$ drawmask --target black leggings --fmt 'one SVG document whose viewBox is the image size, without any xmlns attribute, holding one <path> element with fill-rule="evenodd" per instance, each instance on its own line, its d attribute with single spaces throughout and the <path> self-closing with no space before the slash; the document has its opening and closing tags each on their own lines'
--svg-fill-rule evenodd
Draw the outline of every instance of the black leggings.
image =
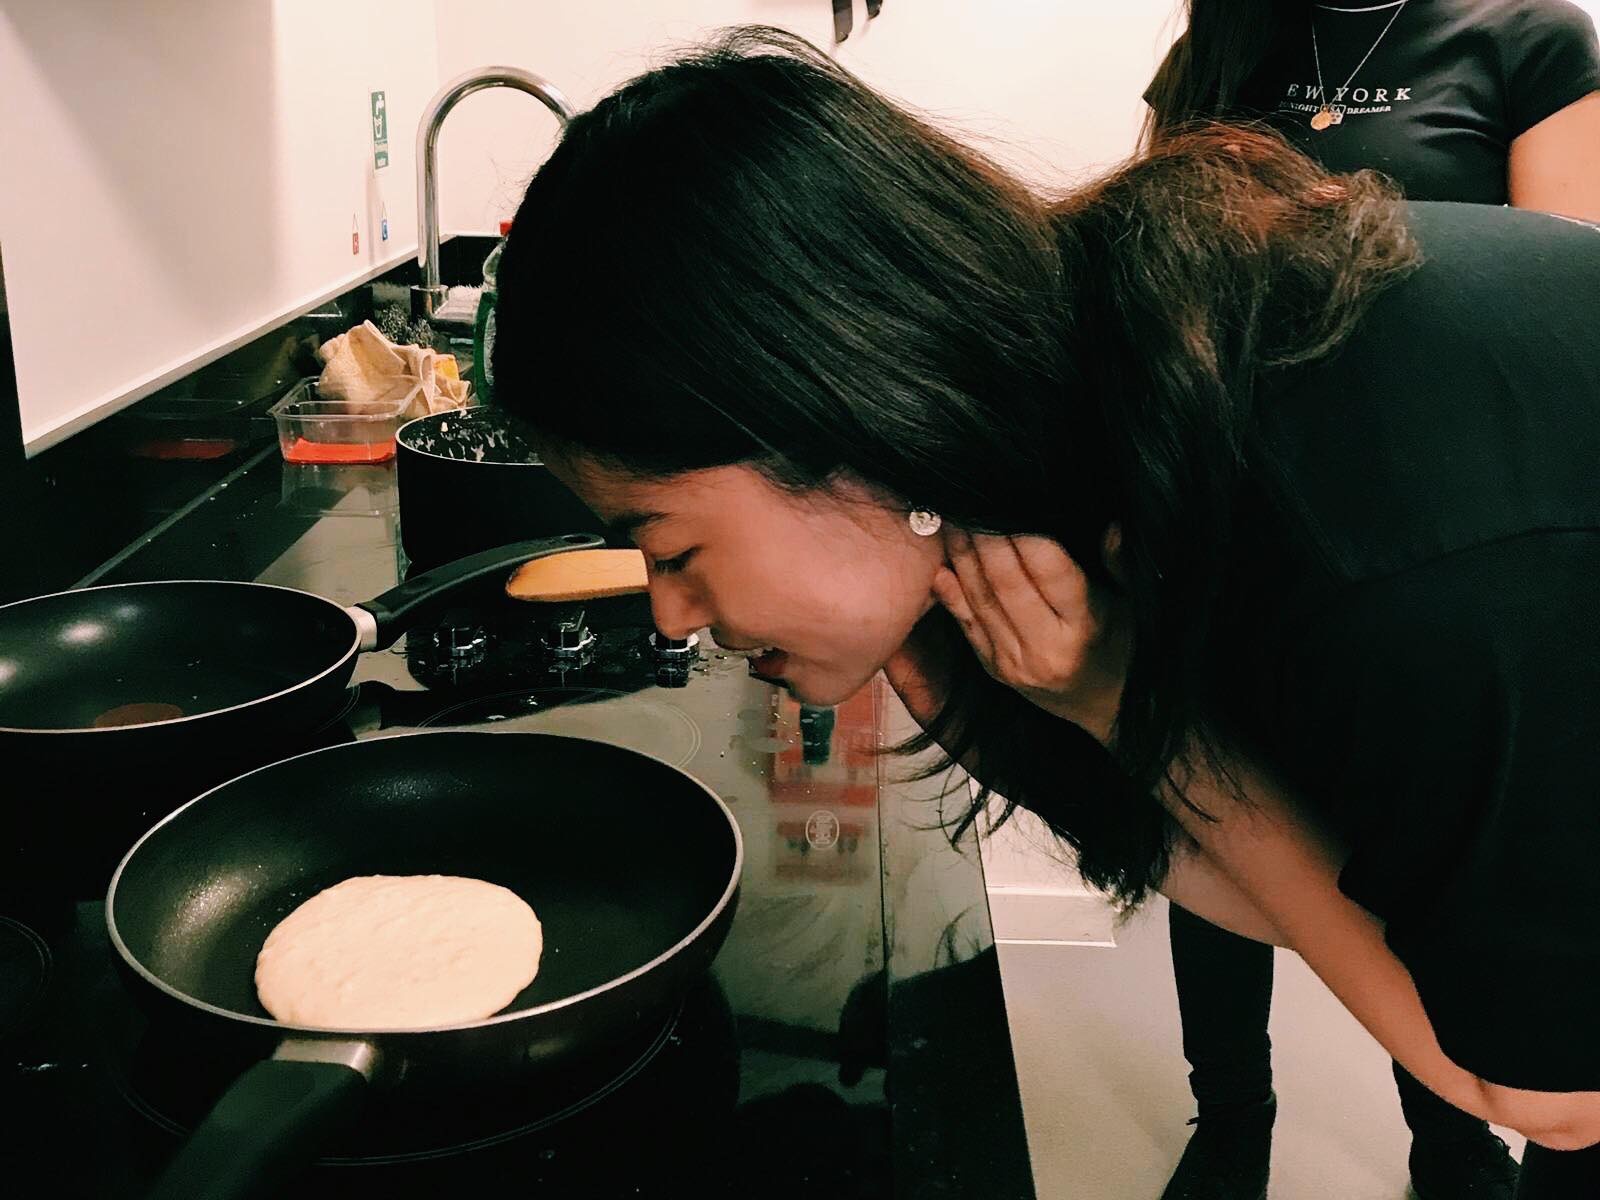
<svg viewBox="0 0 1600 1200">
<path fill-rule="evenodd" d="M 1191 1066 L 1190 1083 L 1201 1115 L 1218 1114 L 1261 1103 L 1273 1093 L 1268 1028 L 1273 976 L 1273 947 L 1225 931 L 1174 904 L 1169 906 L 1169 926 L 1185 1056 Z M 1600 1147 L 1578 1152 L 1559 1152 L 1528 1146 L 1517 1200 L 1600 1200 Z M 1449 1141 L 1477 1133 L 1483 1122 L 1441 1100 L 1395 1063 L 1394 1072 L 1407 1125 L 1415 1133 Z"/>
</svg>

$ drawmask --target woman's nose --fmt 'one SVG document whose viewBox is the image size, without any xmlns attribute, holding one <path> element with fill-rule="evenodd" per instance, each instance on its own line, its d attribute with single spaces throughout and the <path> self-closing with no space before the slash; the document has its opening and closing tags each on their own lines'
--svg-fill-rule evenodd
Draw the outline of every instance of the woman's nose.
<svg viewBox="0 0 1600 1200">
<path fill-rule="evenodd" d="M 692 590 L 681 585 L 658 578 L 651 581 L 649 592 L 654 623 L 660 633 L 669 638 L 682 640 L 712 623 L 709 608 Z"/>
</svg>

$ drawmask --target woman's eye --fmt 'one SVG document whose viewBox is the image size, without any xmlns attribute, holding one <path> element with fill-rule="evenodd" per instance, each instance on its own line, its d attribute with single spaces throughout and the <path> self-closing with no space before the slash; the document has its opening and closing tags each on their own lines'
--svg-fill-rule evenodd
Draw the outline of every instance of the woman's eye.
<svg viewBox="0 0 1600 1200">
<path fill-rule="evenodd" d="M 655 560 L 652 565 L 653 572 L 658 575 L 669 575 L 682 571 L 693 555 L 695 551 L 689 550 L 672 558 Z"/>
</svg>

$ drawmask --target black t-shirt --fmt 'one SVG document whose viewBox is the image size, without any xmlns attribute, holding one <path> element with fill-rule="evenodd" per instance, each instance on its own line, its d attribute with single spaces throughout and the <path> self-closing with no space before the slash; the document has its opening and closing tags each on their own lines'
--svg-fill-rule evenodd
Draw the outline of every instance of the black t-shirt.
<svg viewBox="0 0 1600 1200">
<path fill-rule="evenodd" d="M 1332 171 L 1345 172 L 1371 167 L 1397 180 L 1410 198 L 1501 204 L 1507 201 L 1507 164 L 1511 141 L 1549 116 L 1600 87 L 1600 56 L 1593 20 L 1568 0 L 1410 0 L 1404 5 L 1350 0 L 1334 4 L 1286 3 L 1282 29 L 1264 65 L 1240 91 L 1238 117 L 1262 117 Z M 1342 122 L 1318 133 L 1309 120 L 1322 104 L 1312 37 L 1313 22 L 1326 98 L 1344 111 Z"/>
<path fill-rule="evenodd" d="M 1240 731 L 1352 848 L 1340 887 L 1387 923 L 1388 943 L 1412 973 L 1445 1053 L 1464 1067 L 1498 1084 L 1550 1090 L 1600 1090 L 1600 559 L 1600 226 L 1521 210 L 1465 204 L 1411 204 L 1424 265 L 1380 296 L 1347 342 L 1329 358 L 1264 381 L 1259 409 L 1269 442 L 1316 535 L 1239 555 L 1218 665 L 1231 676 L 1231 713 Z"/>
</svg>

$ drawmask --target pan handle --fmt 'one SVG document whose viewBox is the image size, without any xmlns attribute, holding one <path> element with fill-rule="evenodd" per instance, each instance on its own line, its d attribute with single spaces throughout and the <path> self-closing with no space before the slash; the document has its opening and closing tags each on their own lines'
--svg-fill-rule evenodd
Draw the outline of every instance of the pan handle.
<svg viewBox="0 0 1600 1200">
<path fill-rule="evenodd" d="M 602 547 L 605 539 L 595 534 L 574 534 L 531 540 L 487 550 L 426 571 L 371 600 L 347 609 L 361 631 L 361 650 L 383 649 L 391 645 L 406 631 L 437 618 L 459 602 L 459 591 L 490 578 L 498 585 L 511 570 L 525 562 L 566 551 Z"/>
<path fill-rule="evenodd" d="M 147 1200 L 244 1200 L 281 1194 L 280 1185 L 315 1158 L 320 1147 L 355 1119 L 362 1107 L 375 1059 L 375 1049 L 366 1043 L 290 1040 L 282 1043 L 273 1058 L 251 1066 L 230 1087 L 188 1139 L 149 1192 Z"/>
</svg>

